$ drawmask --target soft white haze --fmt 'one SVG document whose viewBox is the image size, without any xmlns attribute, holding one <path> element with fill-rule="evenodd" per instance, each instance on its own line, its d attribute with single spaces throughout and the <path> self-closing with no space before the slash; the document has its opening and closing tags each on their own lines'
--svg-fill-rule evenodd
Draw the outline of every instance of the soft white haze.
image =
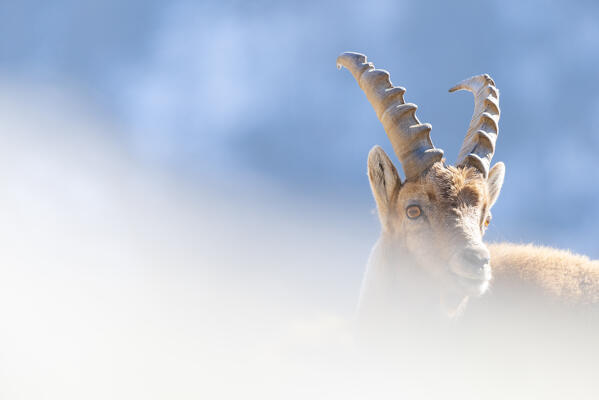
<svg viewBox="0 0 599 400">
<path fill-rule="evenodd" d="M 24 85 L 4 83 L 1 90 L 0 115 L 4 132 L 0 153 L 1 204 L 0 301 L 0 399 L 191 399 L 286 398 L 290 399 L 426 398 L 487 398 L 552 398 L 591 393 L 595 371 L 582 358 L 576 368 L 563 370 L 553 355 L 546 356 L 542 348 L 530 350 L 529 368 L 503 358 L 501 345 L 486 360 L 473 353 L 462 354 L 430 342 L 406 321 L 406 335 L 415 341 L 397 358 L 393 350 L 373 355 L 356 345 L 352 319 L 364 263 L 377 231 L 352 222 L 353 209 L 345 209 L 342 204 L 312 204 L 289 199 L 264 183 L 251 189 L 216 183 L 197 186 L 130 159 L 115 133 L 119 130 L 82 99 L 69 92 L 50 87 L 34 90 Z"/>
<path fill-rule="evenodd" d="M 335 216 L 324 222 L 314 215 L 307 221 L 298 210 L 285 209 L 283 200 L 214 190 L 211 186 L 192 191 L 171 176 L 132 163 L 106 131 L 117 129 L 101 120 L 79 100 L 49 88 L 41 92 L 4 85 L 0 115 L 5 133 L 0 156 L 2 167 L 2 257 L 0 281 L 0 353 L 4 362 L 0 374 L 0 398 L 196 398 L 203 395 L 230 398 L 235 394 L 286 391 L 287 384 L 267 384 L 266 374 L 279 373 L 292 380 L 275 365 L 297 346 L 311 346 L 322 339 L 320 329 L 326 329 L 336 347 L 349 344 L 348 321 L 355 305 L 361 266 L 369 246 L 358 242 L 360 235 L 339 229 Z M 346 264 L 352 277 L 336 280 L 330 263 Z M 332 236 L 337 236 L 336 244 L 325 243 Z"/>
<path fill-rule="evenodd" d="M 405 321 L 401 331 L 366 346 L 355 334 L 353 319 L 366 262 L 380 231 L 366 174 L 367 151 L 375 144 L 391 149 L 379 120 L 349 73 L 336 71 L 335 59 L 343 51 L 365 52 L 378 67 L 389 70 L 394 84 L 407 87 L 406 99 L 419 105 L 418 118 L 433 125 L 432 140 L 454 161 L 473 109 L 470 94 L 447 94 L 447 88 L 470 75 L 489 72 L 501 92 L 501 120 L 495 160 L 506 162 L 507 176 L 486 237 L 492 241 L 533 242 L 599 257 L 599 171 L 596 167 L 599 142 L 599 8 L 585 0 L 559 3 L 509 0 L 443 2 L 438 0 L 349 2 L 326 0 L 316 2 L 218 1 L 61 1 L 45 2 L 0 2 L 0 400 L 83 399 L 410 399 L 414 398 L 529 399 L 598 398 L 599 344 L 595 328 L 580 330 L 559 319 L 554 331 L 520 331 L 527 324 L 509 313 L 519 308 L 518 298 L 505 305 L 501 330 L 492 315 L 456 343 L 461 323 L 424 327 L 416 320 Z"/>
</svg>

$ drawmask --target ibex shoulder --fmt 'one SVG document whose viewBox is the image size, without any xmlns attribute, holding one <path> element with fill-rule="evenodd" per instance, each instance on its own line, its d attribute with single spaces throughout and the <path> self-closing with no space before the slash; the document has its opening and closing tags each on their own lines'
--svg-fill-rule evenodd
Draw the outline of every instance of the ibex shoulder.
<svg viewBox="0 0 599 400">
<path fill-rule="evenodd" d="M 592 260 L 585 256 L 576 254 L 569 251 L 527 244 L 498 243 L 488 245 L 491 254 L 493 275 L 497 285 L 508 283 L 512 285 L 520 281 L 522 286 L 539 289 L 546 294 L 569 303 L 599 304 L 599 260 Z"/>
</svg>

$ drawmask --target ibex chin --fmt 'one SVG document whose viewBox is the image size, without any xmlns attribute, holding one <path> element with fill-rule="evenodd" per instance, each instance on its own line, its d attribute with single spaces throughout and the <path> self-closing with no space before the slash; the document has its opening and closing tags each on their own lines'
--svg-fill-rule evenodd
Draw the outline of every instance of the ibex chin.
<svg viewBox="0 0 599 400">
<path fill-rule="evenodd" d="M 368 174 L 382 229 L 381 236 L 372 251 L 363 283 L 358 318 L 388 317 L 390 312 L 415 306 L 424 307 L 433 306 L 442 315 L 455 316 L 461 314 L 469 298 L 476 297 L 479 304 L 498 302 L 506 305 L 517 291 L 532 299 L 543 299 L 551 304 L 572 309 L 597 309 L 599 305 L 599 262 L 564 251 L 528 245 L 502 244 L 485 245 L 483 237 L 491 222 L 491 208 L 497 200 L 504 181 L 505 165 L 500 162 L 491 167 L 498 132 L 499 110 L 499 93 L 489 75 L 480 75 L 464 80 L 449 91 L 467 90 L 474 94 L 474 112 L 455 166 L 446 165 L 442 150 L 434 147 L 430 137 L 431 125 L 419 121 L 415 115 L 417 105 L 404 102 L 405 89 L 391 84 L 388 72 L 377 69 L 361 54 L 348 52 L 338 56 L 337 65 L 350 71 L 369 100 L 384 128 L 405 173 L 405 181 L 401 181 L 396 168 L 383 150 L 376 145 L 368 155 Z"/>
</svg>

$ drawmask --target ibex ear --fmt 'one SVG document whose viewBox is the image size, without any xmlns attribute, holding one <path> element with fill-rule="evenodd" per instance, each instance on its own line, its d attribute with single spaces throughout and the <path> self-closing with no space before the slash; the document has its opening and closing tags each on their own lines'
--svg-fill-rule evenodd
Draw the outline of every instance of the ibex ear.
<svg viewBox="0 0 599 400">
<path fill-rule="evenodd" d="M 389 229 L 389 215 L 393 212 L 393 208 L 397 199 L 401 183 L 397 170 L 383 149 L 379 146 L 374 146 L 369 153 L 368 158 L 368 175 L 375 202 L 376 202 L 379 216 L 383 229 Z"/>
<path fill-rule="evenodd" d="M 489 208 L 495 203 L 498 198 L 504 181 L 505 171 L 505 165 L 501 162 L 497 162 L 491 169 L 488 177 L 487 184 L 489 196 Z"/>
</svg>

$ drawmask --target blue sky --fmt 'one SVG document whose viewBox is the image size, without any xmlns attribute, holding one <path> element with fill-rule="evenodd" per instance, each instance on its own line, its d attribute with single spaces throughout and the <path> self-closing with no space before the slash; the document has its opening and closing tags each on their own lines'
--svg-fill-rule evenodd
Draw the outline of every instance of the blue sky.
<svg viewBox="0 0 599 400">
<path fill-rule="evenodd" d="M 449 94 L 447 88 L 473 74 L 490 73 L 501 92 L 502 117 L 495 160 L 507 163 L 507 183 L 496 207 L 491 239 L 542 243 L 569 248 L 598 258 L 599 172 L 596 167 L 599 139 L 599 6 L 592 2 L 490 1 L 484 2 L 376 1 L 353 4 L 336 0 L 320 2 L 160 2 L 107 0 L 102 2 L 0 3 L 0 78 L 5 82 L 23 82 L 30 86 L 52 86 L 76 92 L 121 130 L 114 139 L 133 158 L 184 176 L 199 186 L 227 178 L 229 185 L 251 190 L 254 180 L 268 182 L 283 193 L 301 193 L 297 201 L 342 201 L 363 212 L 352 217 L 366 219 L 372 204 L 365 175 L 365 160 L 369 149 L 377 143 L 391 150 L 374 112 L 348 72 L 335 70 L 335 58 L 343 51 L 364 52 L 378 67 L 390 70 L 393 83 L 407 88 L 406 99 L 419 105 L 419 119 L 433 124 L 432 137 L 436 146 L 443 148 L 449 161 L 454 161 L 472 112 L 472 99 L 467 93 Z"/>
</svg>

